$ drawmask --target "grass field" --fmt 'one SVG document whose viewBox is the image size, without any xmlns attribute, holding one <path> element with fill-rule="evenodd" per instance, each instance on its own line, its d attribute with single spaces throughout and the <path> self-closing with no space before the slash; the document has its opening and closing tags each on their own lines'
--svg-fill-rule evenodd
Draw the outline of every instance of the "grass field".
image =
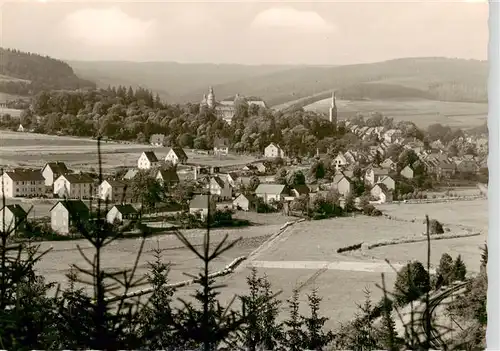
<svg viewBox="0 0 500 351">
<path fill-rule="evenodd" d="M 333 328 L 351 318 L 357 310 L 357 304 L 363 301 L 365 288 L 371 291 L 372 300 L 376 302 L 383 296 L 377 285 L 381 284 L 381 272 L 385 271 L 386 287 L 392 288 L 396 274 L 386 270 L 369 270 L 371 265 L 384 265 L 385 257 L 395 263 L 403 263 L 412 259 L 425 260 L 425 244 L 408 244 L 376 248 L 369 252 L 370 257 L 352 254 L 336 254 L 338 248 L 358 243 L 416 235 L 420 238 L 425 226 L 422 222 L 409 223 L 381 218 L 358 216 L 350 218 L 341 218 L 318 221 L 306 221 L 292 226 L 270 246 L 261 250 L 250 263 L 246 263 L 233 274 L 219 279 L 226 286 L 221 290 L 220 301 L 226 304 L 237 295 L 248 293 L 246 282 L 252 262 L 256 264 L 259 274 L 267 276 L 276 292 L 281 291 L 279 298 L 284 301 L 290 297 L 294 288 L 300 288 L 301 312 L 307 313 L 306 295 L 314 288 L 318 288 L 323 300 L 321 310 L 330 319 L 326 326 Z M 248 254 L 260 246 L 269 236 L 278 231 L 282 224 L 291 218 L 267 215 L 261 217 L 261 225 L 237 229 L 222 229 L 212 230 L 211 239 L 215 244 L 227 233 L 231 239 L 244 237 L 239 244 L 213 263 L 212 271 L 219 270 L 237 257 Z M 161 260 L 173 262 L 169 281 L 174 282 L 189 279 L 183 273 L 197 273 L 202 266 L 193 254 L 184 249 L 176 237 L 169 235 L 163 235 L 148 239 L 139 266 L 138 274 L 148 273 L 148 264 L 153 258 L 153 250 L 159 245 L 163 251 Z M 401 217 L 429 212 L 445 222 L 449 221 L 456 224 L 477 225 L 487 217 L 478 217 L 477 213 L 487 203 L 483 200 L 476 203 L 472 201 L 419 205 L 386 205 L 384 210 Z M 83 241 L 42 243 L 42 249 L 54 247 L 36 267 L 48 280 L 63 282 L 71 264 L 85 265 L 76 248 L 79 243 L 85 248 L 89 245 Z M 444 251 L 454 256 L 461 254 L 469 270 L 474 273 L 478 269 L 480 255 L 478 247 L 483 244 L 485 236 L 432 242 L 432 258 L 434 265 Z M 116 241 L 104 250 L 104 266 L 109 269 L 123 269 L 133 265 L 140 241 L 135 239 Z M 313 262 L 329 262 L 338 268 L 324 269 L 291 267 L 293 262 L 299 265 L 306 261 Z M 203 230 L 184 231 L 195 244 L 202 244 Z M 177 296 L 186 298 L 197 286 L 191 286 L 179 290 Z M 475 215 L 460 217 L 467 207 Z M 287 307 L 283 305 L 281 318 L 286 317 Z M 354 265 L 361 269 L 340 268 Z M 247 219 L 254 220 L 258 217 L 249 214 Z M 450 219 L 461 218 L 459 223 Z M 91 253 L 91 248 L 84 251 Z M 456 208 L 454 213 L 448 212 Z M 233 307 L 238 308 L 238 302 Z"/>
<path fill-rule="evenodd" d="M 147 238 L 142 256 L 139 261 L 138 277 L 148 273 L 149 262 L 154 259 L 153 250 L 159 247 L 162 251 L 162 261 L 172 263 L 170 278 L 171 282 L 176 282 L 188 279 L 183 273 L 197 273 L 201 267 L 199 259 L 182 245 L 175 235 L 168 234 Z M 92 256 L 93 252 L 88 243 L 84 239 L 75 241 L 42 242 L 39 250 L 46 250 L 52 248 L 50 252 L 41 259 L 35 268 L 50 281 L 61 282 L 65 285 L 65 276 L 69 271 L 71 265 L 76 264 L 86 268 L 86 263 L 78 251 L 77 246 L 81 247 L 84 252 Z M 215 229 L 211 231 L 211 241 L 214 247 L 227 233 L 230 241 L 241 237 L 242 241 L 218 259 L 214 261 L 211 269 L 215 271 L 220 270 L 236 258 L 243 255 L 247 255 L 261 244 L 266 238 L 279 230 L 280 224 L 233 229 Z M 113 242 L 104 249 L 103 256 L 103 267 L 109 270 L 132 268 L 139 250 L 141 239 L 126 239 Z M 183 232 L 194 245 L 202 245 L 204 230 L 184 230 Z"/>
<path fill-rule="evenodd" d="M 383 212 L 398 218 L 410 220 L 415 218 L 419 222 L 425 220 L 425 214 L 429 215 L 431 219 L 435 219 L 446 224 L 457 224 L 475 228 L 486 232 L 488 228 L 488 200 L 484 199 L 464 201 L 457 201 L 445 203 L 413 204 L 382 204 L 376 206 Z"/>
<path fill-rule="evenodd" d="M 20 133 L 8 131 L 0 131 L 0 166 L 41 167 L 47 162 L 54 161 L 65 162 L 74 169 L 82 169 L 97 168 L 98 161 L 97 154 L 97 141 L 90 139 L 29 133 Z M 105 142 L 101 143 L 103 168 L 114 168 L 120 166 L 132 167 L 137 165 L 137 160 L 142 152 L 148 150 L 154 150 L 158 157 L 162 159 L 166 156 L 168 148 L 153 148 L 148 145 L 130 143 Z M 220 158 L 210 155 L 196 154 L 192 151 L 186 150 L 190 163 L 224 166 L 228 165 L 245 164 L 256 159 L 252 157 L 236 155 L 230 155 Z"/>
<path fill-rule="evenodd" d="M 468 128 L 481 125 L 487 121 L 488 105 L 479 103 L 449 102 L 436 101 L 420 99 L 395 99 L 393 100 L 348 101 L 346 100 L 337 100 L 339 119 L 349 119 L 360 113 L 366 116 L 371 112 L 379 112 L 388 117 L 393 118 L 395 122 L 402 121 L 412 121 L 418 126 L 424 128 L 433 123 L 438 123 L 455 127 Z M 331 103 L 331 99 L 326 99 L 307 106 L 303 109 L 307 110 L 327 113 Z"/>
<path fill-rule="evenodd" d="M 431 241 L 431 264 L 435 266 L 439 265 L 439 261 L 443 253 L 448 253 L 454 258 L 460 254 L 469 271 L 475 273 L 479 273 L 480 263 L 480 247 L 484 246 L 487 239 L 487 234 L 482 234 L 484 235 L 463 238 L 440 240 Z M 409 258 L 418 260 L 425 263 L 427 259 L 427 242 L 420 242 L 414 243 L 395 245 L 391 246 L 379 247 L 370 250 L 368 254 L 372 257 L 380 259 L 387 259 L 395 263 L 405 263 Z"/>
<path fill-rule="evenodd" d="M 478 272 L 480 264 L 480 248 L 487 242 L 488 230 L 488 216 L 487 199 L 468 201 L 458 201 L 446 203 L 424 204 L 407 204 L 403 205 L 391 204 L 378 205 L 379 209 L 397 218 L 408 219 L 418 218 L 417 223 L 424 219 L 426 214 L 446 224 L 462 225 L 482 231 L 482 235 L 470 237 L 432 241 L 431 250 L 431 264 L 437 265 L 442 254 L 447 253 L 455 257 L 460 253 L 470 272 Z M 379 247 L 369 251 L 370 256 L 381 259 L 388 259 L 395 262 L 404 262 L 410 259 L 417 259 L 423 262 L 427 256 L 427 246 L 425 242 Z"/>
</svg>

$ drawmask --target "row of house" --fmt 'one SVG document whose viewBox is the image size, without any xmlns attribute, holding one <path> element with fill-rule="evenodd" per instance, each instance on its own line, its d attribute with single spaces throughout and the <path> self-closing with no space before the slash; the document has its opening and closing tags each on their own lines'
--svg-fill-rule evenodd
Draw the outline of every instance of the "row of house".
<svg viewBox="0 0 500 351">
<path fill-rule="evenodd" d="M 70 233 L 71 227 L 80 221 L 82 223 L 89 220 L 90 216 L 90 210 L 86 204 L 81 200 L 67 200 L 63 201 L 58 201 L 50 210 L 50 224 L 53 231 L 66 236 Z M 17 204 L 9 204 L 0 209 L 0 232 L 4 232 L 12 234 L 23 230 L 28 220 L 28 214 L 23 207 Z M 116 223 L 120 224 L 127 219 L 137 219 L 139 214 L 137 210 L 130 204 L 116 204 L 106 213 L 106 220 L 112 224 Z"/>
</svg>

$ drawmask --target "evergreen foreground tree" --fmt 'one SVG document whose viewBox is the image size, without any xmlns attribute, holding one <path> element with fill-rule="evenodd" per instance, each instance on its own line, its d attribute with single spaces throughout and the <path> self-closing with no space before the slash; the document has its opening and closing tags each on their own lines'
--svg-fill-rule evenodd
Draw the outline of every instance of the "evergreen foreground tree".
<svg viewBox="0 0 500 351">
<path fill-rule="evenodd" d="M 310 350 L 322 350 L 333 341 L 334 336 L 332 331 L 324 331 L 324 325 L 329 319 L 325 317 L 321 317 L 320 312 L 320 304 L 322 300 L 318 295 L 315 288 L 309 296 L 308 294 L 308 300 L 310 311 L 310 317 L 302 317 L 305 329 L 303 344 L 305 349 Z"/>
</svg>

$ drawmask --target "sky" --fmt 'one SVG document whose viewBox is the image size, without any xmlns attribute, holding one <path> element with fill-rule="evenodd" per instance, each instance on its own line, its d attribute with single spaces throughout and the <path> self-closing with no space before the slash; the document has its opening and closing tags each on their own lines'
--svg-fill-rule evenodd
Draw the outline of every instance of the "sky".
<svg viewBox="0 0 500 351">
<path fill-rule="evenodd" d="M 488 3 L 484 0 L 455 0 L 383 1 L 345 1 L 273 2 L 253 1 L 241 2 L 231 1 L 219 2 L 189 1 L 179 2 L 157 1 L 107 1 L 17 0 L 4 3 L 1 7 L 0 34 L 1 46 L 39 53 L 66 60 L 174 61 L 188 63 L 285 64 L 351 64 L 381 61 L 395 58 L 437 56 L 487 60 L 488 30 Z"/>
</svg>

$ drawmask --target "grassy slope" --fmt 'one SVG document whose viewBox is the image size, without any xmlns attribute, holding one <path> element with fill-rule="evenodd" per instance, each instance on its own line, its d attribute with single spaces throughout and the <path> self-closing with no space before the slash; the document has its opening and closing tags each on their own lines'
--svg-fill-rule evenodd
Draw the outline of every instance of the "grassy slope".
<svg viewBox="0 0 500 351">
<path fill-rule="evenodd" d="M 375 63 L 340 66 L 321 67 L 317 66 L 259 66 L 157 63 L 103 62 L 70 62 L 76 73 L 85 78 L 97 81 L 100 85 L 117 84 L 124 81 L 142 84 L 151 89 L 163 91 L 165 96 L 167 91 L 171 102 L 198 102 L 209 85 L 213 86 L 217 97 L 221 99 L 239 93 L 248 96 L 262 96 L 271 107 L 319 94 L 317 100 L 321 100 L 334 89 L 356 89 L 370 95 L 395 94 L 411 97 L 429 97 L 429 88 L 434 84 L 455 82 L 476 89 L 485 89 L 487 80 L 488 66 L 487 62 L 469 60 L 438 58 L 406 58 Z"/>
</svg>

